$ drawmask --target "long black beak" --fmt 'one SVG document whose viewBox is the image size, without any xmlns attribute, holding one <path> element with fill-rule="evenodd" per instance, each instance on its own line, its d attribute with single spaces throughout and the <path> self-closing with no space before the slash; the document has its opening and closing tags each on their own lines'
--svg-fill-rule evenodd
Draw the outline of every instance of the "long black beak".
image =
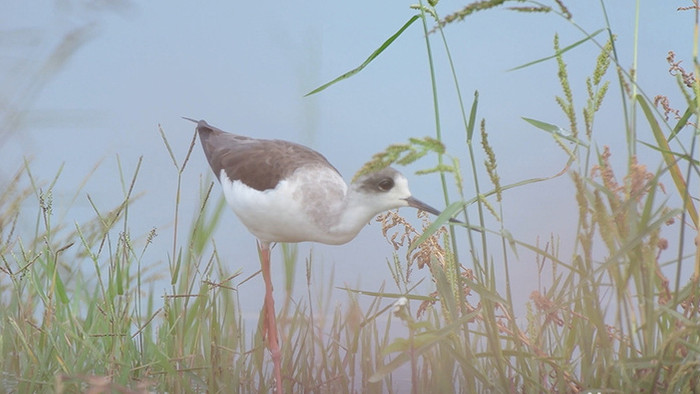
<svg viewBox="0 0 700 394">
<path fill-rule="evenodd" d="M 405 199 L 409 206 L 413 207 L 420 210 L 430 213 L 434 215 L 438 216 L 442 213 L 440 211 L 425 203 L 411 196 Z M 464 224 L 463 222 L 453 218 L 449 218 L 449 222 L 453 223 Z"/>
</svg>

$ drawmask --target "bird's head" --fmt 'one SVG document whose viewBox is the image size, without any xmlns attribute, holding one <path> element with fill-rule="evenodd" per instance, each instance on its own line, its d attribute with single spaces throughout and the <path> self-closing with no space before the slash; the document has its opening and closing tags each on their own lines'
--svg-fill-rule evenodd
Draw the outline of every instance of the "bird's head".
<svg viewBox="0 0 700 394">
<path fill-rule="evenodd" d="M 359 176 L 351 185 L 351 192 L 355 193 L 358 199 L 362 199 L 365 205 L 372 208 L 375 214 L 388 210 L 403 207 L 413 207 L 418 209 L 436 215 L 440 215 L 440 211 L 421 201 L 413 197 L 408 186 L 408 182 L 405 176 L 398 171 L 390 167 L 386 168 Z"/>
</svg>

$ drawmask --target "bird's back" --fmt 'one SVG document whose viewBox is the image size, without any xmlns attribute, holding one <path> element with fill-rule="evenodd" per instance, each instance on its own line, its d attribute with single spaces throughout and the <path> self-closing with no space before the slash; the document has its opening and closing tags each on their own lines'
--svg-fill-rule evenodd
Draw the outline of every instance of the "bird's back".
<svg viewBox="0 0 700 394">
<path fill-rule="evenodd" d="M 364 175 L 356 180 L 349 190 L 339 173 L 320 153 L 301 145 L 286 141 L 258 139 L 227 133 L 204 122 L 188 119 L 197 123 L 197 129 L 207 160 L 220 182 L 227 202 L 249 231 L 264 243 L 313 241 L 328 244 L 341 244 L 350 241 L 373 216 L 382 211 L 399 207 L 410 206 L 439 215 L 437 210 L 413 198 L 409 190 L 405 177 L 393 169 L 388 168 Z"/>
<path fill-rule="evenodd" d="M 230 181 L 238 180 L 255 190 L 262 191 L 275 188 L 280 180 L 290 177 L 298 168 L 306 166 L 325 165 L 338 172 L 327 160 L 323 155 L 302 145 L 286 141 L 257 139 L 225 132 L 215 127 L 209 125 L 204 121 L 199 121 L 197 129 L 204 151 L 209 163 L 218 179 L 223 169 Z"/>
</svg>

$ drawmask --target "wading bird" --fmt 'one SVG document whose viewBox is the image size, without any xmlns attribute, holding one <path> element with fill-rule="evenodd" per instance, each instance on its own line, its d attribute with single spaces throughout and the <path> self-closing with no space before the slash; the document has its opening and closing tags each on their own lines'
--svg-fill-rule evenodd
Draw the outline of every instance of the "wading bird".
<svg viewBox="0 0 700 394">
<path fill-rule="evenodd" d="M 390 167 L 360 176 L 349 186 L 323 155 L 307 147 L 287 141 L 259 139 L 228 133 L 209 125 L 206 121 L 184 118 L 197 123 L 196 130 L 199 135 L 205 155 L 222 188 L 227 203 L 245 226 L 256 237 L 266 291 L 263 306 L 263 334 L 272 356 L 277 394 L 282 392 L 281 357 L 270 273 L 270 246 L 277 242 L 300 242 L 309 241 L 335 245 L 347 243 L 377 214 L 392 209 L 409 206 L 437 215 L 441 214 L 438 210 L 414 198 L 409 190 L 407 180 L 401 173 Z"/>
</svg>

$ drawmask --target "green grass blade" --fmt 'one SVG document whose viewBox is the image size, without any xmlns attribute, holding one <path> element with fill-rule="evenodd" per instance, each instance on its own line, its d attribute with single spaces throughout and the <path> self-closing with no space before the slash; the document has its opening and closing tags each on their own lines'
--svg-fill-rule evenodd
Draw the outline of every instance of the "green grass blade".
<svg viewBox="0 0 700 394">
<path fill-rule="evenodd" d="M 556 125 L 544 122 L 529 118 L 523 117 L 521 118 L 526 121 L 532 125 L 542 130 L 561 138 L 574 143 L 581 146 L 588 148 L 588 144 L 581 140 L 573 137 L 571 135 L 567 135 L 562 132 L 564 129 Z"/>
<path fill-rule="evenodd" d="M 306 97 L 322 91 L 334 84 L 340 81 L 348 78 L 358 73 L 362 70 L 379 55 L 390 45 L 413 23 L 419 18 L 419 15 L 414 15 L 394 34 L 390 37 L 377 49 L 359 66 L 354 69 L 343 74 L 331 81 L 313 90 L 305 95 L 304 97 Z"/>
<path fill-rule="evenodd" d="M 406 298 L 410 300 L 434 302 L 437 298 L 430 296 L 426 296 L 415 294 L 391 293 L 382 292 L 378 291 L 372 291 L 353 289 L 346 286 L 344 287 L 336 287 L 336 289 L 347 291 L 352 293 L 375 297 L 388 298 L 393 299 L 397 299 L 402 297 Z"/>
<path fill-rule="evenodd" d="M 672 155 L 680 159 L 692 162 L 695 166 L 700 165 L 700 161 L 693 158 L 687 154 L 675 151 L 671 151 L 662 149 L 655 145 L 639 140 L 638 141 L 639 143 L 653 150 L 663 153 Z"/>
<path fill-rule="evenodd" d="M 669 141 L 676 137 L 680 130 L 687 125 L 690 119 L 696 112 L 696 108 L 691 106 L 687 108 L 683 115 L 679 119 L 674 128 L 670 134 L 668 139 Z"/>
<path fill-rule="evenodd" d="M 636 95 L 637 101 L 645 115 L 658 145 L 663 158 L 668 168 L 674 183 L 678 191 L 681 196 L 688 196 L 687 186 L 677 162 L 677 158 L 669 153 L 671 150 L 666 138 L 650 107 L 642 95 Z M 698 225 L 698 213 L 690 198 L 683 198 L 686 202 L 685 208 L 690 216 L 696 229 Z"/>
<path fill-rule="evenodd" d="M 566 47 L 562 48 L 558 51 L 552 55 L 547 57 L 541 58 L 516 67 L 512 68 L 506 71 L 513 71 L 531 66 L 535 64 L 543 62 L 555 58 L 559 55 L 564 53 L 576 47 L 593 38 L 605 29 L 599 29 L 583 39 L 576 42 Z"/>
<path fill-rule="evenodd" d="M 443 225 L 447 224 L 450 218 L 465 207 L 467 203 L 463 201 L 458 201 L 449 205 L 423 232 L 411 245 L 409 248 L 409 253 L 413 251 L 415 248 L 440 229 Z"/>
<path fill-rule="evenodd" d="M 473 135 L 475 122 L 478 103 L 479 95 L 478 91 L 475 91 L 474 96 L 467 127 L 467 144 L 471 143 L 472 137 Z"/>
</svg>

